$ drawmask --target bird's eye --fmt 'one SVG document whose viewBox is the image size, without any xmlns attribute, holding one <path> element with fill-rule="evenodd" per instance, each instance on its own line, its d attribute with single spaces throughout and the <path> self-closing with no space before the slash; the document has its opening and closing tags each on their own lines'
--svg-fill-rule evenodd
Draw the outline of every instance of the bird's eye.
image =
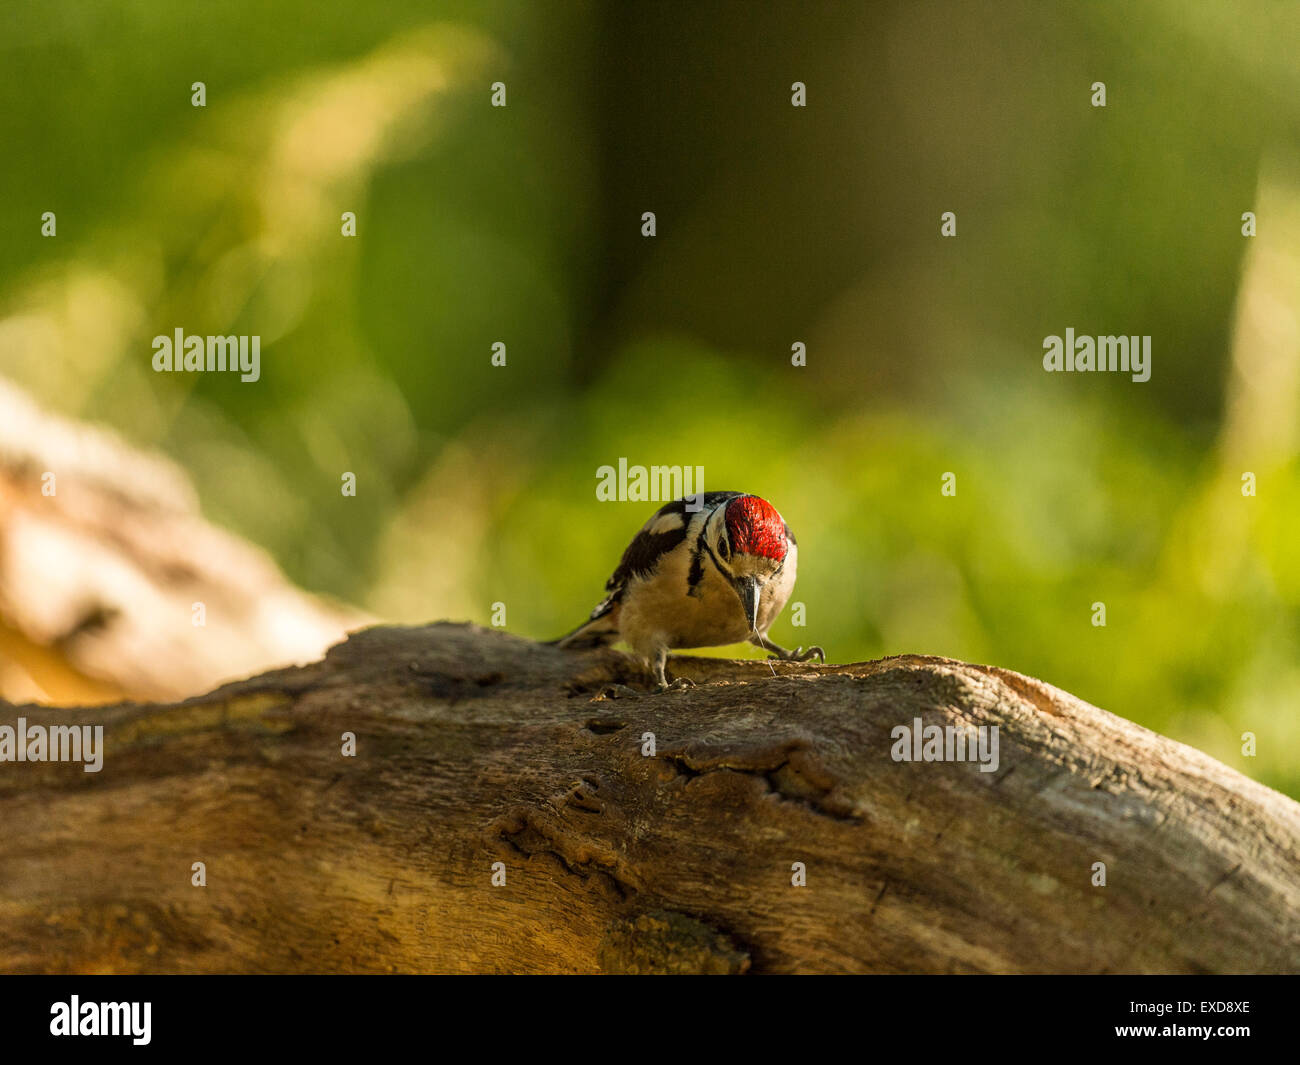
<svg viewBox="0 0 1300 1065">
<path fill-rule="evenodd" d="M 724 561 L 730 558 L 730 548 L 727 540 L 725 537 L 719 539 L 718 546 L 718 550 L 719 554 Z"/>
</svg>

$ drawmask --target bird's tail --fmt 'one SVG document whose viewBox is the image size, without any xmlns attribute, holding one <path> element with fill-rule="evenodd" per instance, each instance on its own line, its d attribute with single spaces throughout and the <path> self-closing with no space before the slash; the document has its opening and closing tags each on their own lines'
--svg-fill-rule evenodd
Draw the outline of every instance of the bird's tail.
<svg viewBox="0 0 1300 1065">
<path fill-rule="evenodd" d="M 568 650 L 584 650 L 607 646 L 617 641 L 619 637 L 616 612 L 609 612 L 592 617 L 570 632 L 558 638 L 545 642 L 545 644 Z"/>
</svg>

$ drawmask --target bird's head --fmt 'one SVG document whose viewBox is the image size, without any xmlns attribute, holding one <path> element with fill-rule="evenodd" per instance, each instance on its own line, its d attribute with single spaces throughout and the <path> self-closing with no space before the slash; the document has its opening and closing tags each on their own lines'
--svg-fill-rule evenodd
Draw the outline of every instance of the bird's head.
<svg viewBox="0 0 1300 1065">
<path fill-rule="evenodd" d="M 791 543 L 785 522 L 773 506 L 761 497 L 747 495 L 732 499 L 723 508 L 721 519 L 713 523 L 710 546 L 719 562 L 724 575 L 728 576 L 741 602 L 751 629 L 755 631 L 760 601 L 765 587 L 783 568 Z"/>
</svg>

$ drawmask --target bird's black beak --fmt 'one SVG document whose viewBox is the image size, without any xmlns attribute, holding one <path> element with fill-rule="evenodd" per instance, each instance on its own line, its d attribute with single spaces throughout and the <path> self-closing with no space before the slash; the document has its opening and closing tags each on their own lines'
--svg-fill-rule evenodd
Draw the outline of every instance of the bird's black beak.
<svg viewBox="0 0 1300 1065">
<path fill-rule="evenodd" d="M 734 582 L 734 587 L 741 601 L 750 630 L 756 631 L 756 620 L 758 612 L 761 590 L 757 579 L 751 576 L 737 577 Z"/>
</svg>

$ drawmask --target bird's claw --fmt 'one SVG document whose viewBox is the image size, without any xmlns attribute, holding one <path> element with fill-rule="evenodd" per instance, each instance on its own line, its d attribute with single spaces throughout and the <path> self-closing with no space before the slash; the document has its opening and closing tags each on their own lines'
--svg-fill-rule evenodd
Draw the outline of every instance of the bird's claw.
<svg viewBox="0 0 1300 1065">
<path fill-rule="evenodd" d="M 638 698 L 643 697 L 646 693 L 620 683 L 611 683 L 602 688 L 596 699 Z M 684 677 L 679 677 L 672 681 L 654 685 L 650 694 L 658 694 L 670 691 L 679 691 L 697 687 L 696 682 Z"/>
<path fill-rule="evenodd" d="M 619 683 L 613 683 L 604 687 L 600 692 L 598 698 L 603 699 L 630 698 L 640 698 L 643 693 L 629 686 Z"/>
<path fill-rule="evenodd" d="M 785 653 L 775 652 L 771 655 L 771 658 L 784 661 L 805 662 L 816 656 L 823 665 L 827 659 L 823 648 L 814 644 L 806 650 L 801 646 L 790 652 Z"/>
</svg>

